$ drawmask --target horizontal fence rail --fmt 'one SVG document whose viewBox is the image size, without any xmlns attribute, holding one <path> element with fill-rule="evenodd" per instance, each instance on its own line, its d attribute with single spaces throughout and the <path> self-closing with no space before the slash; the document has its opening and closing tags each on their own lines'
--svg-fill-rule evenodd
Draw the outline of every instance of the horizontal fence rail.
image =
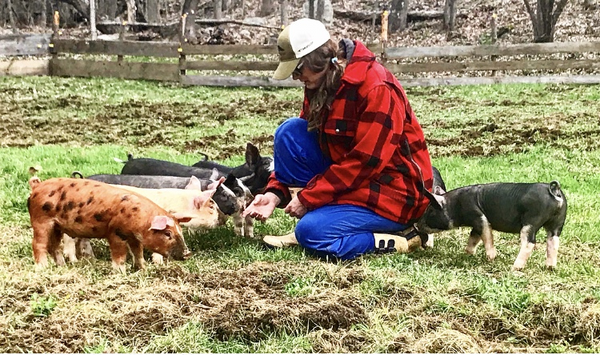
<svg viewBox="0 0 600 355">
<path fill-rule="evenodd" d="M 109 77 L 177 82 L 186 85 L 300 87 L 301 83 L 289 79 L 284 81 L 272 80 L 270 76 L 277 66 L 277 50 L 275 45 L 193 45 L 188 43 L 120 40 L 89 40 L 63 39 L 44 34 L 40 35 L 26 35 L 0 36 L 0 55 L 9 59 L 0 62 L 0 75 L 46 75 L 88 77 Z M 367 45 L 386 67 L 399 77 L 404 86 L 422 86 L 508 83 L 600 83 L 600 75 L 596 75 L 600 68 L 600 42 L 564 42 L 560 43 L 545 43 L 497 45 L 428 47 L 387 47 L 380 43 Z M 50 56 L 49 60 L 15 60 L 14 57 L 35 56 Z M 591 74 L 564 75 L 572 70 L 588 70 Z"/>
<path fill-rule="evenodd" d="M 112 41 L 98 40 L 94 41 L 88 40 L 57 39 L 52 41 L 53 45 L 50 52 L 55 53 L 86 54 L 95 55 L 121 55 L 134 56 L 157 57 L 171 57 L 173 58 L 181 56 L 178 52 L 179 43 L 173 42 L 151 42 L 129 41 Z"/>
<path fill-rule="evenodd" d="M 0 56 L 13 56 L 36 55 L 41 55 L 48 54 L 51 39 L 51 35 L 47 34 L 37 34 L 35 35 L 16 35 L 0 36 Z"/>
</svg>

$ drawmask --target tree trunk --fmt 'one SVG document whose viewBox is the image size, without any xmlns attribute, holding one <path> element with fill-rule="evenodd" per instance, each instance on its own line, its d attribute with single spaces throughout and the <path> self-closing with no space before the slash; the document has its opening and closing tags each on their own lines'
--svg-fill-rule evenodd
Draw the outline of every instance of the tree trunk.
<svg viewBox="0 0 600 355">
<path fill-rule="evenodd" d="M 315 0 L 308 0 L 308 18 L 313 19 L 315 18 Z"/>
<path fill-rule="evenodd" d="M 261 4 L 260 15 L 262 17 L 268 16 L 269 15 L 273 13 L 274 9 L 273 0 L 262 0 Z"/>
<path fill-rule="evenodd" d="M 231 5 L 231 0 L 222 0 L 222 10 L 224 11 L 228 11 L 226 10 L 230 9 Z"/>
<path fill-rule="evenodd" d="M 128 24 L 135 23 L 136 21 L 136 11 L 137 9 L 135 0 L 126 0 L 127 10 L 127 22 Z"/>
<path fill-rule="evenodd" d="M 90 25 L 91 39 L 93 40 L 97 40 L 96 19 L 97 15 L 96 14 L 96 0 L 90 0 L 89 5 L 90 3 Z"/>
<path fill-rule="evenodd" d="M 316 13 L 316 14 L 315 18 L 320 21 L 323 22 L 324 11 L 325 9 L 325 1 L 323 0 L 317 0 Z"/>
<path fill-rule="evenodd" d="M 199 0 L 185 0 L 183 4 L 182 11 L 182 15 L 186 14 L 184 32 L 183 36 L 186 41 L 194 44 L 198 42 L 197 37 L 195 23 L 196 16 L 197 16 Z"/>
<path fill-rule="evenodd" d="M 15 27 L 16 29 L 15 24 L 16 26 L 15 21 L 13 10 L 12 0 L 7 0 L 7 6 L 6 4 L 8 19 L 8 23 L 14 31 Z"/>
<path fill-rule="evenodd" d="M 222 19 L 223 17 L 222 9 L 223 5 L 222 0 L 214 0 L 214 18 L 217 19 Z"/>
<path fill-rule="evenodd" d="M 402 31 L 407 28 L 407 19 L 409 4 L 409 0 L 392 0 L 389 19 L 389 26 L 390 32 Z"/>
<path fill-rule="evenodd" d="M 159 23 L 159 0 L 146 0 L 141 3 L 142 7 L 142 14 L 146 23 Z"/>
<path fill-rule="evenodd" d="M 567 0 L 559 0 L 555 8 L 554 4 L 554 0 L 537 0 L 536 10 L 533 9 L 528 0 L 524 0 L 525 6 L 532 22 L 534 37 L 534 42 L 538 43 L 549 42 L 553 42 L 555 30 L 555 26 L 559 17 L 566 6 Z"/>
<path fill-rule="evenodd" d="M 90 19 L 89 10 L 89 6 L 84 2 L 80 0 L 58 0 L 58 2 L 71 5 L 80 15 L 89 21 Z"/>
<path fill-rule="evenodd" d="M 281 0 L 280 15 L 281 26 L 284 27 L 288 25 L 288 0 Z"/>
<path fill-rule="evenodd" d="M 458 0 L 447 0 L 445 1 L 444 12 L 444 28 L 446 32 L 450 32 L 454 31 L 455 27 L 456 11 L 456 1 Z"/>
<path fill-rule="evenodd" d="M 47 26 L 47 11 L 48 9 L 47 4 L 47 0 L 43 0 L 40 5 L 41 5 L 41 13 L 39 18 L 38 25 L 44 28 L 48 27 Z"/>
<path fill-rule="evenodd" d="M 112 21 L 116 19 L 117 15 L 117 11 L 118 7 L 117 0 L 97 0 L 97 10 L 98 18 L 105 20 Z"/>
</svg>

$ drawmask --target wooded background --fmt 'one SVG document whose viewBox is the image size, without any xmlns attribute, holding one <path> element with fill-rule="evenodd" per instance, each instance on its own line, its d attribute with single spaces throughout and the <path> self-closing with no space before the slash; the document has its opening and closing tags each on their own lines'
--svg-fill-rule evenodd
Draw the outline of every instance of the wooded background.
<svg viewBox="0 0 600 355">
<path fill-rule="evenodd" d="M 467 16 L 457 12 L 457 0 L 444 0 L 439 7 L 439 11 L 422 11 L 410 8 L 416 0 L 364 1 L 358 3 L 366 6 L 357 7 L 346 4 L 352 0 L 253 0 L 259 3 L 248 4 L 248 0 L 66 0 L 4 0 L 0 6 L 0 26 L 15 29 L 35 26 L 43 28 L 51 26 L 53 14 L 57 11 L 61 14 L 61 20 L 65 27 L 87 24 L 94 26 L 99 23 L 98 31 L 106 33 L 108 27 L 101 24 L 126 21 L 130 24 L 137 23 L 156 24 L 160 23 L 177 22 L 179 17 L 185 14 L 189 19 L 185 34 L 192 42 L 196 41 L 195 23 L 199 23 L 217 24 L 236 22 L 243 24 L 246 20 L 246 8 L 258 5 L 259 9 L 251 13 L 255 16 L 266 17 L 278 12 L 281 18 L 280 25 L 286 25 L 293 9 L 301 8 L 301 15 L 331 23 L 333 16 L 344 17 L 362 22 L 371 21 L 373 25 L 381 23 L 381 12 L 389 11 L 388 30 L 392 32 L 405 30 L 409 20 L 421 18 L 440 18 L 444 29 L 450 38 L 456 29 L 456 16 Z M 533 32 L 532 42 L 553 42 L 556 25 L 567 4 L 567 0 L 520 0 L 529 15 Z M 599 10 L 595 0 L 582 0 L 582 8 L 591 11 Z M 232 8 L 240 15 L 235 18 L 223 14 L 232 14 Z M 499 31 L 510 31 L 510 25 Z"/>
</svg>

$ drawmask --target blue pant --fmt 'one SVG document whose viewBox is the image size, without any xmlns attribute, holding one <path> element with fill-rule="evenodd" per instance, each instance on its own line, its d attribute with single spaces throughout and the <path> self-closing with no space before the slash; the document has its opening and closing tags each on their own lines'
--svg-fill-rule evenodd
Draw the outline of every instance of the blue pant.
<svg viewBox="0 0 600 355">
<path fill-rule="evenodd" d="M 329 204 L 308 212 L 299 221 L 295 230 L 296 237 L 301 246 L 321 257 L 329 256 L 341 259 L 352 259 L 363 254 L 375 251 L 375 245 L 373 232 L 385 233 L 396 232 L 406 229 L 406 225 L 390 220 L 379 215 L 367 208 L 358 206 Z M 319 146 L 316 132 L 307 132 L 307 121 L 299 118 L 290 118 L 284 122 L 277 128 L 274 138 L 274 157 L 275 175 L 279 181 L 291 187 L 303 187 L 316 175 L 324 172 L 331 163 L 330 159 L 323 154 Z"/>
</svg>

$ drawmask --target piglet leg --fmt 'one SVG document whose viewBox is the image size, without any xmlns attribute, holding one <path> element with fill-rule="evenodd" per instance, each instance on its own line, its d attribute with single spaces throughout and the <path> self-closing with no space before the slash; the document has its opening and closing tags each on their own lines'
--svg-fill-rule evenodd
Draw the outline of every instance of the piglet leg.
<svg viewBox="0 0 600 355">
<path fill-rule="evenodd" d="M 129 247 L 133 256 L 133 262 L 135 271 L 136 270 L 140 270 L 144 269 L 143 247 L 142 243 L 137 240 L 138 239 L 131 238 L 127 240 Z"/>
<path fill-rule="evenodd" d="M 519 270 L 523 269 L 528 259 L 531 255 L 535 246 L 535 234 L 537 231 L 533 229 L 531 225 L 523 226 L 520 232 L 521 246 L 519 253 L 513 265 L 512 270 Z"/>
<path fill-rule="evenodd" d="M 470 255 L 474 255 L 476 251 L 478 245 L 481 241 L 481 232 L 479 232 L 474 229 L 470 232 L 470 234 L 467 246 L 465 250 L 466 253 Z"/>
<path fill-rule="evenodd" d="M 126 273 L 126 268 L 125 263 L 127 255 L 128 250 L 128 246 L 126 242 L 114 233 L 111 233 L 107 238 L 111 254 L 112 263 L 112 267 L 122 273 Z"/>
<path fill-rule="evenodd" d="M 37 267 L 44 268 L 48 266 L 48 254 L 49 252 L 54 259 L 57 246 L 55 246 L 56 242 L 55 239 L 60 237 L 60 232 L 52 223 L 32 223 L 33 233 L 32 248 L 35 262 Z M 60 244 L 60 239 L 57 243 Z"/>
<path fill-rule="evenodd" d="M 254 239 L 254 231 L 253 233 L 254 225 L 254 219 L 248 216 L 247 215 L 244 219 L 245 224 L 244 225 L 244 235 L 249 238 Z"/>
<path fill-rule="evenodd" d="M 559 247 L 559 237 L 549 230 L 547 237 L 547 253 L 546 266 L 551 269 L 555 268 L 557 263 L 557 255 Z"/>
<path fill-rule="evenodd" d="M 482 234 L 482 239 L 486 252 L 487 260 L 492 261 L 497 257 L 497 251 L 494 245 L 493 238 L 492 229 L 486 219 L 484 222 Z"/>
<path fill-rule="evenodd" d="M 64 234 L 63 241 L 63 252 L 64 254 L 71 263 L 74 263 L 78 261 L 76 250 L 76 242 L 75 238 L 73 238 L 66 234 Z"/>
</svg>

